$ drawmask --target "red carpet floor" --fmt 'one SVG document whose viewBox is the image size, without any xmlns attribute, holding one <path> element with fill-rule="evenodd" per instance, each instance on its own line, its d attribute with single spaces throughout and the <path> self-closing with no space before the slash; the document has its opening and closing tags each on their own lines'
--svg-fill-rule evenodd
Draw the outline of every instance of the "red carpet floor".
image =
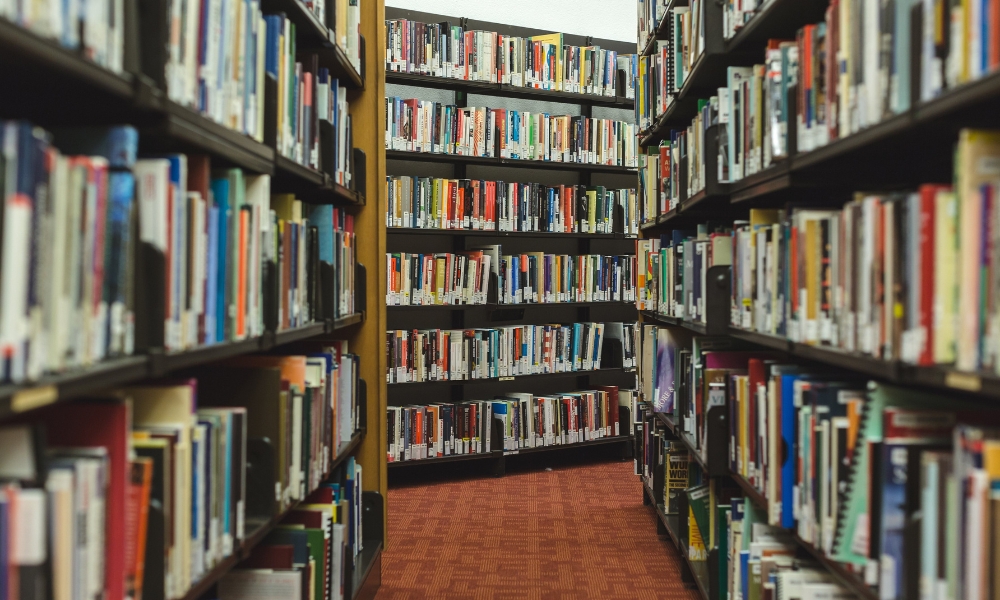
<svg viewBox="0 0 1000 600">
<path fill-rule="evenodd" d="M 698 600 L 697 590 L 687 588 L 680 580 L 680 556 L 668 540 L 657 537 L 653 511 L 642 503 L 641 485 L 629 461 L 560 468 L 551 470 L 392 488 L 388 492 L 388 550 L 383 554 L 382 581 L 376 600 L 465 599 L 559 599 Z"/>
</svg>

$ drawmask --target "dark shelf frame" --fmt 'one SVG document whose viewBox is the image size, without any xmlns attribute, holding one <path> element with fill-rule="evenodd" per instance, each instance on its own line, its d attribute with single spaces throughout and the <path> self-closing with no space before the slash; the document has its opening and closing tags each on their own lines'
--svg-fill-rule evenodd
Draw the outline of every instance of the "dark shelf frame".
<svg viewBox="0 0 1000 600">
<path fill-rule="evenodd" d="M 634 100 L 619 96 L 601 96 L 589 94 L 539 89 L 481 81 L 470 81 L 458 79 L 452 79 L 416 73 L 408 73 L 386 70 L 386 83 L 391 84 L 459 91 L 469 94 L 487 95 L 591 106 L 598 106 L 630 110 L 634 109 Z"/>
<path fill-rule="evenodd" d="M 573 443 L 555 445 L 530 448 L 520 448 L 513 450 L 506 450 L 502 451 L 502 456 L 516 456 L 543 453 L 559 450 L 568 450 L 582 447 L 599 446 L 613 444 L 631 443 L 632 438 L 628 435 L 618 435 L 616 436 L 609 436 L 597 439 Z"/>
<path fill-rule="evenodd" d="M 389 468 L 399 468 L 407 466 L 438 465 L 446 463 L 482 460 L 502 461 L 508 457 L 544 453 L 588 447 L 616 444 L 622 444 L 631 447 L 632 437 L 628 435 L 618 435 L 580 442 L 530 448 L 520 448 L 513 450 L 498 449 L 480 453 L 455 455 L 414 460 L 395 461 L 387 463 Z M 497 472 L 501 473 L 505 470 L 501 467 Z"/>
<path fill-rule="evenodd" d="M 763 52 L 769 39 L 785 39 L 794 40 L 795 31 L 803 25 L 816 22 L 824 18 L 826 8 L 829 4 L 828 0 L 770 0 L 752 16 L 750 20 L 737 30 L 734 36 L 725 42 L 726 52 L 740 52 L 750 50 Z"/>
<path fill-rule="evenodd" d="M 0 56 L 13 58 L 34 64 L 46 71 L 55 71 L 86 86 L 123 100 L 130 100 L 133 95 L 133 76 L 127 72 L 117 74 L 84 57 L 81 53 L 74 52 L 60 45 L 57 41 L 44 38 L 4 18 L 0 18 Z"/>
<path fill-rule="evenodd" d="M 162 377 L 172 372 L 242 355 L 266 351 L 279 346 L 336 332 L 342 328 L 361 323 L 364 319 L 364 313 L 357 313 L 329 323 L 322 322 L 280 332 L 266 332 L 261 336 L 238 341 L 226 342 L 165 355 L 161 349 L 153 349 L 148 353 L 108 360 L 91 367 L 45 376 L 36 382 L 0 385 L 0 420 L 13 415 L 58 402 L 63 402 L 111 388 L 152 378 Z"/>
<path fill-rule="evenodd" d="M 568 162 L 510 159 L 472 156 L 451 154 L 414 152 L 386 149 L 386 160 L 400 160 L 414 162 L 433 162 L 455 164 L 512 167 L 535 169 L 572 171 L 634 175 L 638 172 L 636 167 L 591 164 Z"/>
<path fill-rule="evenodd" d="M 504 456 L 500 450 L 493 451 L 467 454 L 451 455 L 422 459 L 413 460 L 393 461 L 387 463 L 388 469 L 394 469 L 409 466 L 429 465 L 480 460 L 495 460 Z"/>
<path fill-rule="evenodd" d="M 293 191 L 298 199 L 310 204 L 365 205 L 366 201 L 364 194 L 335 182 L 329 174 L 298 163 L 275 152 L 275 166 L 272 187 L 281 190 Z"/>
</svg>

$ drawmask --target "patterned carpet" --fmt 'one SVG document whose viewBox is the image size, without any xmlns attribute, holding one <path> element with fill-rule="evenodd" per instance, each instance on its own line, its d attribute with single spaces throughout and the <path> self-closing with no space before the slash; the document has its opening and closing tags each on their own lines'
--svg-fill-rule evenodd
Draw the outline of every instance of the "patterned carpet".
<svg viewBox="0 0 1000 600">
<path fill-rule="evenodd" d="M 632 462 L 614 462 L 505 475 L 501 478 L 484 477 L 390 488 L 388 496 L 388 551 L 383 555 L 382 584 L 375 600 L 460 599 L 541 599 L 577 600 L 586 598 L 642 600 L 698 600 L 698 593 L 680 582 L 680 556 L 668 540 L 657 538 L 653 511 L 642 503 L 641 483 L 632 472 Z"/>
</svg>

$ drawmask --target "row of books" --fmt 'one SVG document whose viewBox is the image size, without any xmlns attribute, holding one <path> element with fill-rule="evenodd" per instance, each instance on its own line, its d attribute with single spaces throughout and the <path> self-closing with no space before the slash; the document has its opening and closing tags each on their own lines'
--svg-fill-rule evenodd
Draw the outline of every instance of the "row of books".
<svg viewBox="0 0 1000 600">
<path fill-rule="evenodd" d="M 84 0 L 41 0 L 26 3 L 13 0 L 2 0 L 0 4 L 0 17 L 27 29 L 40 36 L 58 42 L 62 47 L 78 53 L 97 64 L 115 73 L 123 72 L 124 44 L 124 0 L 104 0 L 96 11 Z"/>
<path fill-rule="evenodd" d="M 849 589 L 824 566 L 814 560 L 801 558 L 801 548 L 790 531 L 767 524 L 766 515 L 747 498 L 737 497 L 718 507 L 716 521 L 724 538 L 717 541 L 719 550 L 728 552 L 725 561 L 719 560 L 727 567 L 722 579 L 730 596 L 746 593 L 744 597 L 802 598 L 807 599 L 832 598 L 854 599 L 857 593 Z M 882 596 L 895 598 L 904 596 Z"/>
<path fill-rule="evenodd" d="M 647 43 L 657 30 L 662 19 L 667 13 L 667 2 L 664 0 L 637 0 L 637 52 L 642 53 L 645 49 Z"/>
<path fill-rule="evenodd" d="M 865 381 L 855 375 L 810 369 L 770 354 L 730 350 L 703 353 L 705 359 L 727 358 L 727 363 L 704 369 L 698 402 L 726 406 L 729 422 L 728 442 L 702 438 L 703 445 L 727 444 L 730 470 L 769 499 L 769 512 L 757 517 L 783 537 L 794 535 L 849 571 L 882 598 L 952 597 L 984 598 L 998 583 L 990 566 L 996 557 L 995 542 L 1000 531 L 991 517 L 994 505 L 988 490 L 1000 476 L 995 457 L 1000 446 L 997 414 L 973 401 Z"/>
<path fill-rule="evenodd" d="M 496 450 L 508 451 L 579 443 L 620 435 L 619 404 L 624 396 L 626 403 L 634 392 L 614 386 L 603 386 L 598 389 L 550 395 L 534 395 L 527 393 L 513 393 L 497 396 L 492 400 L 476 400 L 454 404 L 437 404 L 387 407 L 387 461 L 394 462 L 429 459 L 456 455 L 489 453 Z M 494 436 L 494 425 L 501 436 Z"/>
<path fill-rule="evenodd" d="M 442 253 L 390 253 L 386 255 L 388 269 L 386 303 L 390 306 L 463 305 L 484 305 L 491 301 L 501 304 L 538 304 L 584 302 L 632 302 L 635 298 L 635 256 L 580 255 L 576 256 L 549 254 L 537 252 L 503 256 L 499 245 L 494 245 L 460 254 Z M 496 298 L 490 299 L 491 280 L 496 281 Z"/>
<path fill-rule="evenodd" d="M 491 275 L 495 273 L 492 263 L 493 253 L 476 250 L 458 254 L 446 253 L 386 253 L 387 275 L 387 284 L 386 306 L 469 305 L 485 305 L 488 300 Z"/>
<path fill-rule="evenodd" d="M 720 140 L 719 162 L 720 166 L 719 181 L 736 181 L 754 174 L 789 156 L 789 121 L 792 117 L 790 107 L 790 87 L 801 84 L 801 79 L 806 73 L 799 74 L 799 58 L 802 48 L 793 41 L 769 40 L 764 63 L 750 67 L 729 67 L 727 71 L 727 86 L 719 90 L 721 102 L 729 111 L 722 118 L 725 140 Z M 802 70 L 809 73 L 815 70 L 814 65 L 804 65 Z M 797 130 L 797 144 L 804 140 L 802 131 Z M 799 150 L 809 149 L 798 145 Z"/>
<path fill-rule="evenodd" d="M 655 51 L 652 55 L 639 57 L 637 67 L 635 102 L 636 120 L 642 130 L 648 128 L 671 106 L 674 96 L 683 88 L 688 76 L 705 52 L 705 18 L 706 2 L 702 0 L 692 0 L 689 6 L 675 7 L 661 17 L 667 21 L 668 36 L 657 41 Z"/>
<path fill-rule="evenodd" d="M 701 225 L 694 231 L 674 229 L 669 236 L 665 234 L 657 238 L 637 240 L 637 309 L 698 323 L 707 323 L 706 303 L 709 293 L 707 276 L 710 267 L 730 265 L 733 255 L 731 235 L 726 231 L 709 231 L 708 225 Z"/>
<path fill-rule="evenodd" d="M 533 252 L 510 255 L 500 255 L 499 245 L 490 249 L 500 259 L 494 272 L 498 280 L 498 299 L 501 304 L 523 304 L 589 302 L 632 302 L 635 298 L 635 255 L 567 255 Z"/>
<path fill-rule="evenodd" d="M 877 0 L 865 0 L 860 3 L 832 0 L 824 21 L 802 27 L 797 35 L 800 70 L 797 77 L 799 97 L 798 150 L 808 151 L 908 110 L 914 100 L 927 101 L 964 84 L 981 78 L 1000 68 L 1000 25 L 992 2 L 924 3 L 920 5 L 921 31 L 914 37 L 911 5 L 899 2 L 888 8 Z M 911 89 L 914 78 L 919 80 L 919 97 Z"/>
<path fill-rule="evenodd" d="M 271 194 L 269 175 L 249 175 L 238 169 L 212 170 L 208 156 L 179 154 L 137 159 L 138 133 L 129 126 L 47 132 L 24 121 L 0 122 L 4 164 L 13 175 L 7 182 L 0 237 L 0 265 L 3 292 L 0 296 L 0 341 L 4 356 L 1 380 L 18 382 L 134 353 L 137 328 L 161 329 L 165 349 L 174 351 L 262 335 L 266 328 L 276 331 L 353 313 L 354 259 L 353 217 L 330 206 L 318 206 L 306 215 L 300 202 L 288 194 Z M 141 312 L 146 321 L 136 323 L 137 303 L 146 296 Z M 145 248 L 150 248 L 162 263 L 150 260 Z"/>
<path fill-rule="evenodd" d="M 542 184 L 390 175 L 387 179 L 387 199 L 386 226 L 392 228 L 449 229 L 510 232 L 515 231 L 562 233 L 614 233 L 615 207 L 622 208 L 625 233 L 636 234 L 639 226 L 633 218 L 637 212 L 637 197 L 634 189 L 609 189 L 602 186 L 582 186 L 570 185 L 546 186 Z"/>
<path fill-rule="evenodd" d="M 884 194 L 859 194 L 841 210 L 752 210 L 749 222 L 738 223 L 733 233 L 733 326 L 785 337 L 798 342 L 837 347 L 877 357 L 925 365 L 950 364 L 963 371 L 996 370 L 998 351 L 995 326 L 998 312 L 992 291 L 996 276 L 991 251 L 993 234 L 979 226 L 995 217 L 992 199 L 997 193 L 996 180 L 977 166 L 1000 157 L 1000 133 L 963 129 L 956 150 L 955 185 L 928 184 L 915 191 Z"/>
<path fill-rule="evenodd" d="M 469 31 L 449 22 L 426 23 L 404 19 L 386 20 L 386 71 L 421 74 L 458 80 L 479 81 L 522 87 L 612 97 L 616 96 L 618 69 L 630 69 L 630 56 L 618 56 L 617 52 L 594 46 L 565 45 L 562 33 L 545 34 L 526 38 L 478 30 Z"/>
<path fill-rule="evenodd" d="M 672 431 L 655 416 L 655 405 L 659 400 L 654 390 L 652 400 L 639 402 L 640 417 L 637 426 L 641 442 L 636 469 L 663 512 L 682 520 L 675 530 L 688 562 L 707 562 L 709 580 L 719 582 L 722 597 L 827 598 L 855 598 L 855 592 L 849 589 L 824 566 L 813 560 L 804 558 L 799 541 L 794 538 L 794 529 L 775 522 L 767 512 L 752 503 L 730 477 L 709 477 L 691 455 L 690 442 L 680 441 L 676 435 L 690 435 L 687 416 L 673 415 L 679 427 Z M 691 386 L 699 388 L 698 401 L 728 411 L 735 434 L 756 424 L 756 413 L 736 426 L 737 419 L 745 417 L 732 403 L 737 396 L 735 391 L 738 380 L 746 377 L 748 364 L 752 378 L 756 364 L 772 364 L 776 361 L 763 362 L 768 356 L 730 350 L 702 352 L 702 360 L 728 362 L 728 369 L 706 368 L 693 380 L 683 373 L 675 373 L 681 399 L 688 396 Z M 774 443 L 769 451 L 794 470 L 805 464 L 805 469 L 831 457 L 813 445 L 816 454 L 805 459 L 786 446 Z M 843 490 L 844 480 L 831 479 L 827 476 L 807 485 L 795 487 L 805 495 L 821 488 L 825 494 Z M 724 338 L 695 338 L 693 347 L 690 338 L 675 340 L 686 353 L 716 341 L 723 345 L 733 342 Z M 768 499 L 771 513 L 788 507 L 776 496 L 762 490 Z M 735 447 L 729 442 L 729 456 L 739 458 L 746 447 Z M 920 595 L 903 595 L 882 590 L 885 598 L 914 598 Z M 747 395 L 744 406 L 757 407 L 754 395 Z M 708 440 L 713 446 L 726 448 L 728 440 Z M 774 412 L 765 412 L 760 418 L 770 424 Z M 713 550 L 720 558 L 714 563 L 707 560 Z M 795 415 L 782 412 L 781 418 L 795 420 Z M 841 475 L 848 471 L 841 455 Z M 643 377 L 656 376 L 655 372 L 643 371 Z M 810 429 L 818 444 L 821 434 Z M 737 478 L 740 473 L 733 462 L 732 471 Z M 801 509 L 803 514 L 815 508 L 810 505 Z M 795 413 L 795 406 L 788 406 L 789 413 Z M 734 381 L 725 383 L 727 374 Z"/>
<path fill-rule="evenodd" d="M 159 66 L 161 73 L 151 73 L 157 81 L 164 81 L 171 100 L 192 108 L 221 124 L 263 143 L 265 135 L 265 82 L 268 75 L 276 77 L 279 85 L 278 110 L 279 141 L 290 133 L 298 135 L 299 143 L 308 146 L 296 152 L 306 154 L 298 162 L 310 164 L 308 152 L 317 153 L 305 143 L 317 119 L 326 119 L 317 102 L 323 99 L 322 86 L 330 86 L 330 78 L 313 64 L 296 69 L 295 27 L 282 14 L 264 15 L 257 0 L 239 0 L 226 10 L 212 10 L 209 0 L 192 1 L 170 0 L 162 15 L 151 15 L 166 20 L 166 63 Z M 41 0 L 33 3 L 0 2 L 0 16 L 83 55 L 97 64 L 117 73 L 123 72 L 126 18 L 123 0 L 105 0 L 95 7 L 79 0 L 65 1 Z M 360 71 L 360 8 L 357 0 L 346 2 L 342 0 L 327 11 L 323 2 L 309 2 L 309 10 L 325 18 L 328 11 L 335 13 L 335 41 L 345 52 L 356 70 Z M 288 130 L 289 121 L 303 124 Z M 288 156 L 288 147 L 278 149 Z"/>
<path fill-rule="evenodd" d="M 267 29 L 267 43 L 265 57 L 265 74 L 276 82 L 276 102 L 275 150 L 280 155 L 319 171 L 328 171 L 338 184 L 350 185 L 350 156 L 353 145 L 347 90 L 325 67 L 319 67 L 319 55 L 297 52 L 296 26 L 283 14 L 269 15 L 264 18 Z M 329 140 L 321 140 L 320 128 L 325 124 L 333 128 Z"/>
<path fill-rule="evenodd" d="M 405 383 L 494 379 L 514 376 L 596 370 L 601 368 L 605 339 L 609 340 L 608 345 L 622 348 L 626 364 L 632 357 L 635 323 L 576 323 L 568 325 L 524 325 L 489 329 L 425 330 L 401 330 L 387 331 L 388 364 L 387 383 Z"/>
<path fill-rule="evenodd" d="M 318 96 L 318 69 L 313 64 L 296 68 L 295 26 L 281 14 L 264 16 L 256 0 L 239 0 L 228 10 L 209 10 L 211 3 L 207 0 L 194 1 L 170 0 L 168 10 L 167 60 L 163 73 L 170 99 L 200 112 L 218 123 L 263 142 L 265 127 L 265 82 L 268 75 L 276 77 L 279 85 L 278 114 L 281 135 L 287 145 L 288 122 L 314 123 L 319 111 L 314 101 Z M 331 39 L 345 52 L 355 69 L 360 72 L 360 6 L 356 0 L 345 2 L 334 2 L 334 34 Z M 309 133 L 292 128 L 292 134 Z M 302 143 L 311 138 L 299 137 Z M 309 164 L 308 157 L 299 162 Z M 278 148 L 287 152 L 289 147 Z M 312 75 L 303 76 L 306 70 Z"/>
<path fill-rule="evenodd" d="M 345 341 L 308 356 L 256 356 L 230 361 L 194 379 L 129 387 L 93 400 L 50 407 L 18 418 L 0 429 L 4 449 L 0 517 L 11 526 L 0 529 L 5 551 L 0 557 L 5 575 L 5 594 L 12 598 L 141 597 L 178 599 L 223 560 L 234 554 L 253 528 L 302 499 L 328 477 L 338 442 L 351 437 L 358 426 L 357 357 L 348 353 Z"/>
<path fill-rule="evenodd" d="M 636 163 L 636 130 L 633 124 L 622 121 L 565 115 L 561 116 L 512 110 L 453 106 L 432 101 L 387 97 L 386 150 L 523 160 L 531 160 L 634 167 Z"/>
<path fill-rule="evenodd" d="M 803 556 L 802 548 L 791 530 L 769 523 L 768 515 L 741 492 L 730 479 L 707 479 L 698 464 L 692 460 L 686 446 L 654 416 L 647 403 L 641 402 L 641 442 L 636 472 L 640 475 L 665 514 L 681 520 L 675 531 L 689 562 L 705 562 L 711 550 L 718 553 L 718 562 L 707 561 L 708 578 L 718 583 L 720 598 L 774 598 L 783 599 L 856 598 L 854 591 L 849 589 L 823 565 Z M 905 596 L 887 595 L 881 597 L 894 598 Z"/>
<path fill-rule="evenodd" d="M 639 155 L 639 194 L 642 199 L 640 215 L 642 222 L 655 221 L 658 216 L 679 208 L 682 199 L 690 198 L 707 189 L 709 180 L 716 181 L 725 176 L 726 166 L 720 163 L 718 173 L 708 173 L 707 150 L 713 142 L 718 142 L 720 153 L 726 153 L 726 119 L 720 108 L 725 105 L 714 96 L 707 100 L 700 100 L 698 110 L 690 125 L 684 129 L 673 130 L 657 147 L 649 147 Z"/>
<path fill-rule="evenodd" d="M 361 492 L 363 484 L 361 467 L 352 456 L 325 482 L 320 485 L 298 505 L 286 513 L 283 519 L 252 551 L 250 555 L 220 579 L 217 588 L 218 600 L 241 600 L 260 593 L 262 588 L 277 597 L 293 600 L 346 600 L 355 592 L 346 566 L 359 567 L 358 558 L 363 547 Z"/>
</svg>

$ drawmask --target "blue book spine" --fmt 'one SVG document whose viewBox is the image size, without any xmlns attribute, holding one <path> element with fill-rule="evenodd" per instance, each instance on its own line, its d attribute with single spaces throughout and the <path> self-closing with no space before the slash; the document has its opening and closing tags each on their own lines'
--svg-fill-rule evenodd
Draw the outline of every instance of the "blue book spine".
<svg viewBox="0 0 1000 600">
<path fill-rule="evenodd" d="M 310 226 L 317 226 L 318 234 L 319 256 L 321 261 L 331 264 L 334 262 L 334 242 L 333 219 L 333 205 L 318 205 L 313 208 L 308 220 Z"/>
<path fill-rule="evenodd" d="M 906 496 L 908 455 L 915 450 L 908 444 L 894 444 L 886 442 L 882 447 L 882 458 L 884 469 L 882 487 L 882 500 L 880 564 L 880 597 L 887 600 L 903 598 L 904 589 L 903 572 L 904 538 L 903 530 L 906 523 Z"/>
<path fill-rule="evenodd" d="M 595 326 L 594 344 L 591 350 L 592 356 L 592 368 L 597 369 L 599 365 L 601 342 L 601 329 Z"/>
<path fill-rule="evenodd" d="M 582 334 L 583 328 L 581 323 L 575 323 L 572 327 L 572 335 L 573 351 L 571 368 L 568 370 L 579 370 L 582 366 Z"/>
<path fill-rule="evenodd" d="M 201 448 L 201 442 L 192 438 L 191 443 L 191 473 L 192 477 L 191 482 L 191 527 L 190 534 L 192 540 L 197 540 L 199 530 L 201 526 L 199 520 L 202 515 L 198 512 L 199 498 L 201 491 L 201 482 L 199 476 L 199 467 Z"/>
<path fill-rule="evenodd" d="M 108 216 L 109 243 L 106 243 L 104 293 L 105 299 L 108 304 L 110 316 L 105 334 L 108 351 L 118 353 L 125 352 L 130 353 L 131 347 L 130 336 L 126 330 L 129 319 L 125 316 L 126 306 L 126 289 L 128 257 L 131 250 L 130 227 L 135 187 L 135 179 L 130 171 L 111 172 L 109 177 L 110 201 Z"/>
<path fill-rule="evenodd" d="M 208 211 L 208 225 L 206 289 L 204 327 L 205 333 L 204 344 L 211 345 L 218 341 L 216 337 L 216 300 L 218 285 L 218 252 L 219 212 L 217 206 L 211 206 Z"/>
<path fill-rule="evenodd" d="M 797 455 L 796 446 L 796 429 L 797 411 L 794 405 L 794 383 L 801 378 L 797 375 L 782 375 L 781 380 L 781 404 L 780 425 L 783 444 L 787 451 L 783 453 L 783 458 L 780 468 L 781 506 L 781 527 L 791 529 L 795 526 L 794 513 L 795 459 Z"/>
<path fill-rule="evenodd" d="M 228 178 L 212 179 L 211 186 L 218 213 L 216 268 L 216 323 L 216 341 L 225 341 L 225 330 L 227 299 L 226 295 L 228 275 L 227 268 L 229 245 L 229 223 L 231 218 L 229 182 Z"/>
<path fill-rule="evenodd" d="M 740 552 L 739 561 L 740 559 L 739 570 L 740 584 L 742 592 L 742 599 L 749 599 L 749 550 L 744 550 Z"/>
<path fill-rule="evenodd" d="M 266 28 L 265 57 L 265 67 L 266 73 L 276 78 L 278 78 L 279 41 L 282 18 L 280 15 L 268 15 L 264 17 Z"/>
<path fill-rule="evenodd" d="M 224 477 L 224 498 L 227 500 L 222 503 L 223 507 L 223 532 L 232 532 L 235 538 L 235 528 L 233 523 L 231 514 L 235 507 L 231 506 L 229 499 L 232 498 L 232 475 L 233 467 L 232 460 L 233 438 L 233 417 L 230 415 L 224 419 L 225 432 Z"/>
</svg>

